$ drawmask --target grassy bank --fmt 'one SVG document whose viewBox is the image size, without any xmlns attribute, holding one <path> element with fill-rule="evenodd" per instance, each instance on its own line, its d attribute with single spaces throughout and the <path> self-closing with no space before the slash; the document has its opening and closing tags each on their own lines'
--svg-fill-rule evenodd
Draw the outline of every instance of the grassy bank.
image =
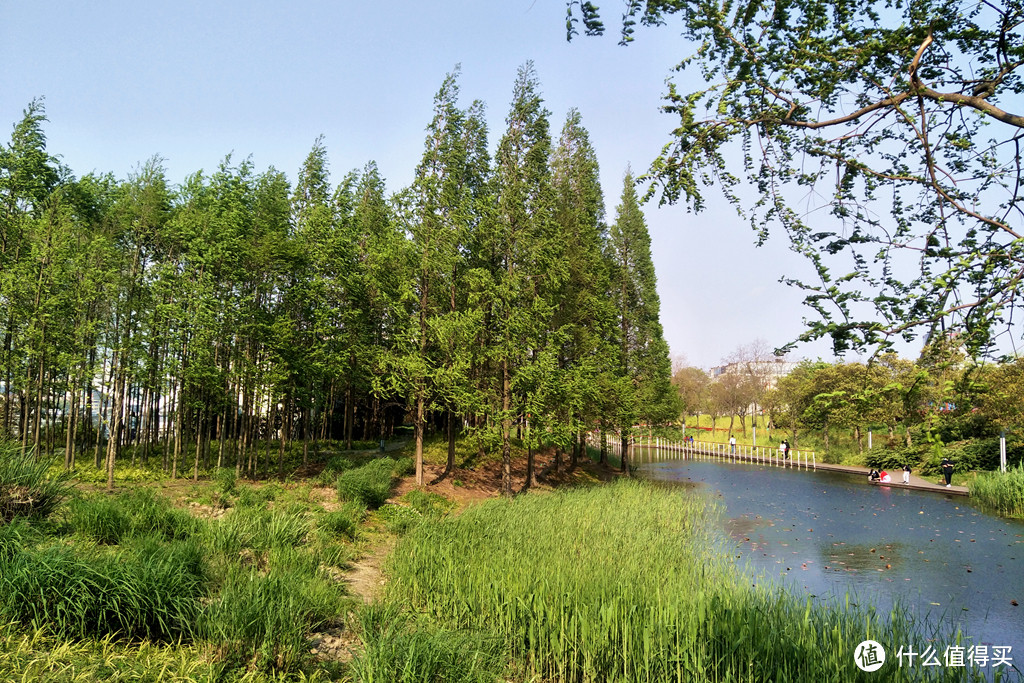
<svg viewBox="0 0 1024 683">
<path fill-rule="evenodd" d="M 887 646 L 924 642 L 900 614 L 887 618 L 850 607 L 842 610 L 799 600 L 769 588 L 751 585 L 733 564 L 715 531 L 715 511 L 700 497 L 643 483 L 623 482 L 611 485 L 483 503 L 455 517 L 421 523 L 404 538 L 391 557 L 387 598 L 392 605 L 403 605 L 426 618 L 430 628 L 492 636 L 502 644 L 519 678 L 564 681 L 878 681 L 855 667 L 854 649 L 863 639 L 872 638 Z M 885 681 L 916 680 L 922 670 L 899 669 L 895 663 L 886 666 Z M 938 679 L 969 680 L 966 670 L 945 669 L 932 672 Z"/>
<path fill-rule="evenodd" d="M 18 446 L 0 442 L 0 505 L 7 519 L 0 527 L 0 680 L 171 680 L 192 681 L 337 680 L 345 673 L 339 661 L 319 661 L 310 655 L 310 636 L 317 632 L 343 632 L 355 602 L 347 594 L 341 574 L 358 551 L 357 542 L 369 509 L 381 505 L 398 476 L 408 471 L 409 461 L 358 455 L 334 462 L 321 476 L 327 486 L 266 484 L 257 486 L 236 482 L 233 470 L 222 471 L 215 479 L 167 490 L 182 497 L 177 504 L 152 488 L 136 486 L 113 495 L 78 491 L 40 475 L 49 465 L 21 455 Z"/>
<path fill-rule="evenodd" d="M 789 597 L 743 577 L 717 531 L 717 511 L 705 499 L 672 489 L 630 481 L 488 500 L 454 512 L 451 498 L 413 489 L 396 501 L 393 486 L 410 469 L 410 459 L 347 452 L 328 457 L 301 482 L 245 484 L 226 469 L 207 481 L 126 490 L 116 494 L 69 492 L 39 479 L 35 470 L 17 476 L 52 493 L 37 514 L 17 514 L 0 527 L 0 680 L 83 681 L 332 681 L 359 682 L 438 681 L 468 683 L 510 681 L 824 681 L 919 680 L 897 669 L 887 669 L 883 680 L 855 669 L 852 649 L 868 636 L 888 646 L 921 643 L 900 615 L 882 617 L 856 608 L 835 609 Z M 386 569 L 390 579 L 384 600 L 364 606 L 343 581 L 354 559 L 390 545 L 392 535 L 401 537 Z M 459 473 L 470 489 L 495 463 L 475 459 L 475 448 L 460 443 L 458 463 L 474 463 Z M 936 680 L 971 680 L 966 670 L 945 668 L 927 672 Z"/>
<path fill-rule="evenodd" d="M 1006 473 L 998 472 L 986 472 L 979 474 L 970 486 L 971 499 L 979 505 L 994 511 L 1001 515 L 1024 519 L 1024 464 L 1020 464 L 1016 467 L 1008 469 Z"/>
</svg>

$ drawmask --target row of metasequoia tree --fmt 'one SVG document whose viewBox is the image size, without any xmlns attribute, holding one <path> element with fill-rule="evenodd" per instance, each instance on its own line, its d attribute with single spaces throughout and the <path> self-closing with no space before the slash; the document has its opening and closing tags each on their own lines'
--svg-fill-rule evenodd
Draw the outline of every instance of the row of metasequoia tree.
<svg viewBox="0 0 1024 683">
<path fill-rule="evenodd" d="M 33 101 L 0 154 L 0 431 L 37 452 L 64 452 L 67 467 L 86 453 L 106 470 L 110 487 L 117 458 L 160 459 L 170 474 L 214 463 L 251 474 L 271 464 L 270 439 L 277 442 L 279 472 L 288 440 L 302 440 L 304 455 L 320 440 L 380 439 L 405 421 L 414 424 L 419 482 L 423 433 L 436 430 L 473 435 L 481 450 L 502 449 L 506 491 L 510 491 L 510 442 L 517 433 L 532 450 L 545 443 L 576 457 L 585 429 L 617 430 L 627 438 L 634 424 L 671 419 L 676 413 L 647 231 L 628 172 L 614 222 L 606 224 L 596 156 L 577 111 L 569 111 L 559 140 L 553 141 L 532 63 L 519 71 L 505 131 L 492 158 L 482 103 L 460 107 L 457 69 L 438 91 L 423 154 L 412 185 L 389 196 L 373 162 L 331 184 L 323 139 L 317 139 L 292 185 L 282 172 L 226 158 L 214 173 L 193 173 L 179 187 L 169 184 L 159 158 L 143 164 L 125 180 L 92 174 L 77 178 L 46 151 L 43 103 Z"/>
</svg>

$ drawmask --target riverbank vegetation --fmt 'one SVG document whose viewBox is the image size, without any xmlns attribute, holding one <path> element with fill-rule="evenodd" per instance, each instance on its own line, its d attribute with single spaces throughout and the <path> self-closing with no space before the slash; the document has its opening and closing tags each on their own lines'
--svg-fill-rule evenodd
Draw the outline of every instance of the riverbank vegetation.
<svg viewBox="0 0 1024 683">
<path fill-rule="evenodd" d="M 1007 465 L 1012 468 L 1024 461 L 1024 365 L 1018 361 L 984 362 L 970 358 L 954 336 L 938 339 L 926 347 L 915 362 L 885 354 L 869 363 L 784 362 L 757 350 L 758 344 L 736 350 L 714 380 L 697 368 L 677 367 L 673 379 L 683 401 L 690 433 L 706 440 L 725 441 L 735 435 L 741 443 L 751 443 L 753 427 L 757 428 L 759 445 L 776 445 L 785 438 L 793 448 L 815 451 L 819 460 L 897 471 L 908 463 L 920 476 L 939 478 L 942 458 L 953 460 L 956 481 L 974 487 L 977 475 L 1000 468 L 1000 434 L 1006 434 Z M 1012 491 L 1018 480 L 994 474 L 987 481 L 1001 481 L 1000 486 Z M 1020 514 L 1002 508 L 1003 514 Z"/>
<path fill-rule="evenodd" d="M 479 504 L 457 516 L 420 524 L 403 538 L 391 557 L 387 598 L 390 604 L 406 606 L 435 627 L 474 634 L 485 643 L 502 642 L 520 677 L 563 681 L 774 681 L 869 680 L 855 665 L 853 647 L 868 636 L 883 643 L 924 643 L 902 614 L 878 615 L 850 605 L 834 606 L 794 597 L 762 584 L 752 586 L 735 565 L 717 529 L 715 507 L 700 496 L 648 484 L 621 481 L 614 484 Z M 921 671 L 887 668 L 886 680 L 913 680 Z M 967 671 L 947 669 L 935 679 L 969 680 Z"/>
<path fill-rule="evenodd" d="M 553 448 L 542 454 L 556 480 L 576 484 L 566 489 L 543 488 L 512 500 L 500 499 L 502 463 L 498 453 L 480 460 L 471 440 L 459 441 L 455 475 L 428 492 L 415 486 L 411 446 L 404 451 L 326 453 L 303 474 L 291 473 L 285 483 L 249 483 L 235 478 L 232 468 L 198 482 L 165 479 L 154 484 L 136 483 L 113 495 L 100 490 L 65 490 L 49 514 L 19 514 L 0 529 L 0 676 L 37 680 L 318 681 L 526 681 L 538 676 L 553 680 L 859 680 L 852 649 L 867 636 L 885 643 L 917 643 L 921 636 L 902 614 L 876 615 L 867 606 L 829 605 L 785 595 L 759 578 L 752 586 L 728 549 L 712 500 L 694 492 L 631 481 L 598 483 L 609 471 L 580 466 L 570 478 L 556 472 Z M 396 535 L 398 542 L 385 564 L 385 596 L 363 605 L 374 593 L 354 593 L 347 580 L 363 557 L 390 548 Z M 448 451 L 444 438 L 427 446 L 429 472 L 444 472 Z M 517 479 L 525 483 L 528 444 L 518 443 L 514 458 Z M 937 680 L 973 680 L 968 671 L 945 668 Z M 4 460 L 23 460 L 19 444 L 6 444 Z M 436 491 L 459 492 L 463 507 Z M 916 680 L 895 669 L 890 680 Z"/>
</svg>

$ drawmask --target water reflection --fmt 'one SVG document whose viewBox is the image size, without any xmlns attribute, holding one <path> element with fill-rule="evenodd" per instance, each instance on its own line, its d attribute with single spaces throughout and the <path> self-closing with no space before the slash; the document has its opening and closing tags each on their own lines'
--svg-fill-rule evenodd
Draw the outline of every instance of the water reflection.
<svg viewBox="0 0 1024 683">
<path fill-rule="evenodd" d="M 642 475 L 666 482 L 693 482 L 716 494 L 727 513 L 726 530 L 757 581 L 782 581 L 795 590 L 827 600 L 865 600 L 887 613 L 897 598 L 919 619 L 959 626 L 971 643 L 1013 647 L 1014 663 L 1024 669 L 1024 605 L 1024 554 L 1024 523 L 997 518 L 971 507 L 966 498 L 890 487 L 868 486 L 859 476 L 712 461 L 647 460 L 640 453 Z"/>
</svg>

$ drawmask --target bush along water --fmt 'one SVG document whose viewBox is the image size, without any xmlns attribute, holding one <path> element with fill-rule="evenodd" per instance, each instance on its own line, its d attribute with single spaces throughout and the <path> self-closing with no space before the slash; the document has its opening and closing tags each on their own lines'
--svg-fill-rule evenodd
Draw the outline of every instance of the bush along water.
<svg viewBox="0 0 1024 683">
<path fill-rule="evenodd" d="M 855 646 L 869 638 L 894 647 L 905 644 L 921 649 L 927 644 L 899 612 L 887 618 L 853 606 L 831 607 L 767 587 L 755 586 L 736 567 L 717 529 L 717 512 L 704 498 L 642 483 L 621 482 L 614 485 L 486 502 L 457 516 L 422 520 L 400 541 L 390 560 L 387 600 L 427 616 L 438 628 L 490 633 L 502 643 L 521 678 L 560 681 L 883 681 L 859 670 L 854 659 Z M 938 680 L 984 680 L 977 670 L 944 668 L 926 675 Z M 887 681 L 918 680 L 922 669 L 899 668 L 894 658 L 883 673 Z"/>
<path fill-rule="evenodd" d="M 972 501 L 997 513 L 1006 516 L 1024 519 L 1024 463 L 1008 469 L 1006 473 L 998 472 L 986 472 L 981 474 L 971 483 L 970 492 Z"/>
</svg>

